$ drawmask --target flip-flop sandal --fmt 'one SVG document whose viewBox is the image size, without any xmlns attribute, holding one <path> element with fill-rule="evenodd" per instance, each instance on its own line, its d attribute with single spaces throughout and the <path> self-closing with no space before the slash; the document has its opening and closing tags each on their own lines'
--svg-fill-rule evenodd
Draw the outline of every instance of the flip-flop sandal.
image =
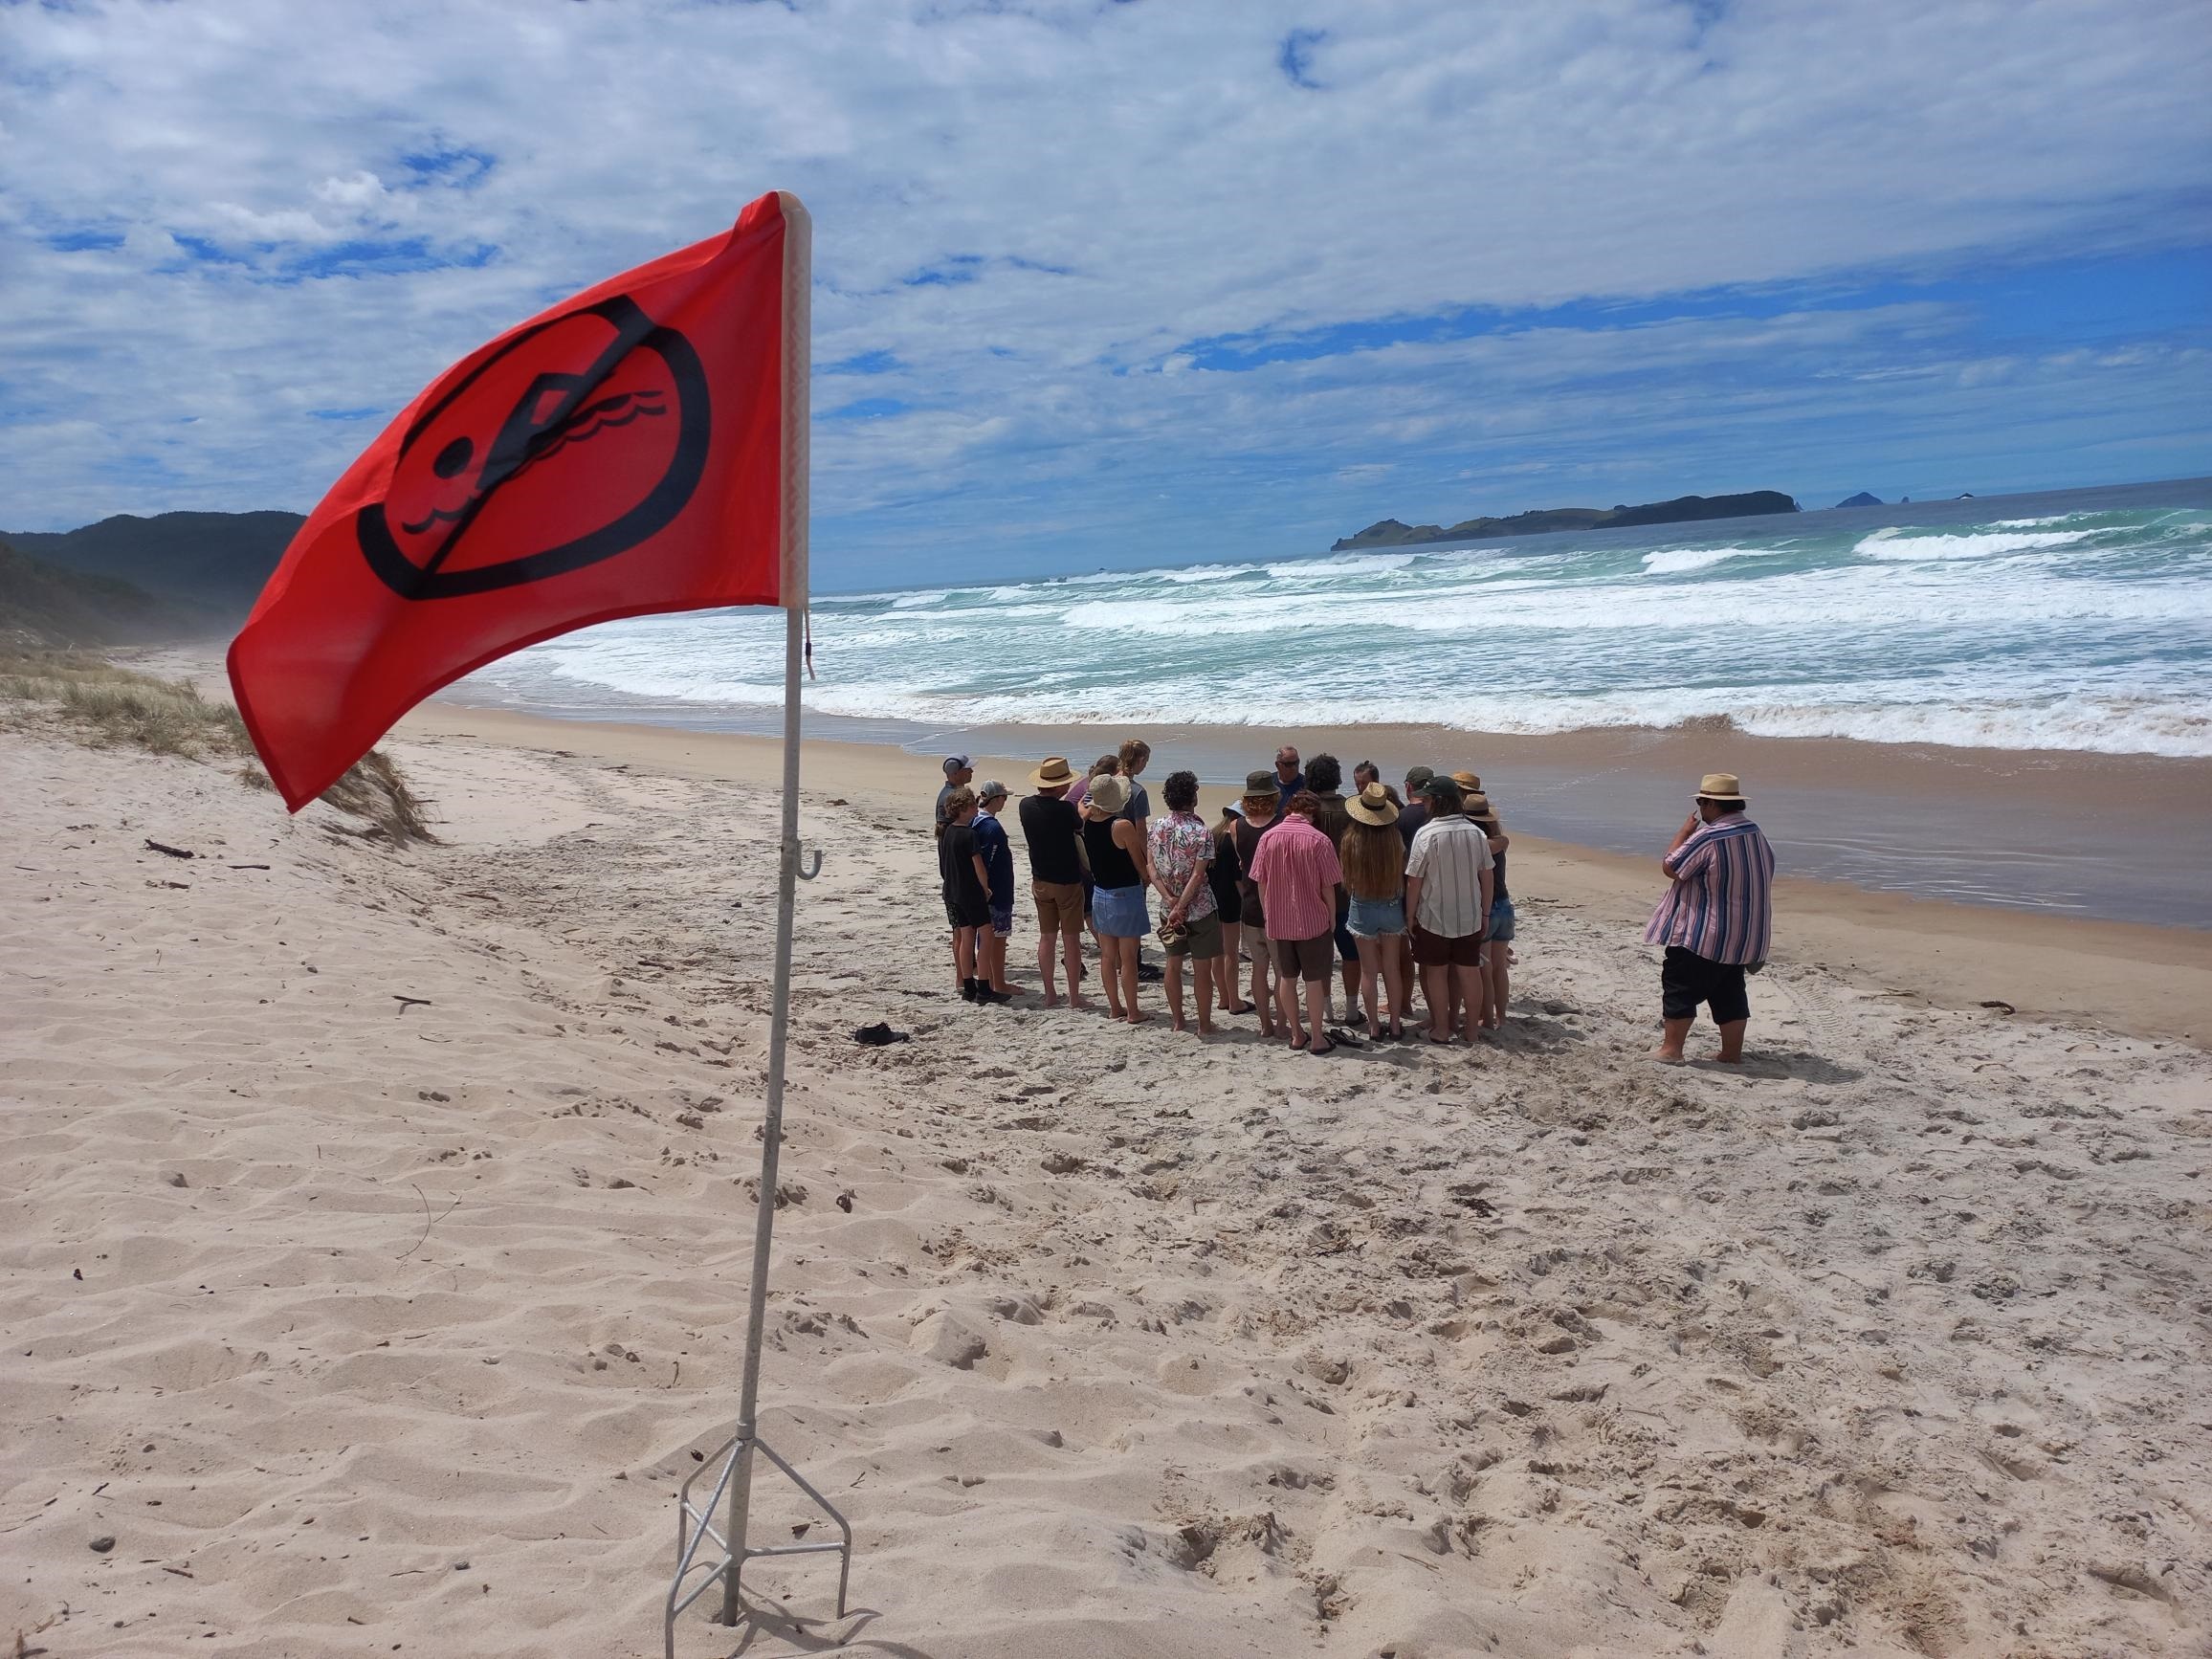
<svg viewBox="0 0 2212 1659">
<path fill-rule="evenodd" d="M 1288 1046 L 1294 1051 L 1310 1051 L 1311 1042 L 1310 1036 L 1302 1032 L 1297 1036 L 1291 1039 Z"/>
<path fill-rule="evenodd" d="M 1327 1042 L 1323 1046 L 1312 1048 L 1307 1051 L 1313 1057 L 1326 1057 L 1338 1051 L 1338 1048 L 1346 1046 L 1338 1042 Z"/>
</svg>

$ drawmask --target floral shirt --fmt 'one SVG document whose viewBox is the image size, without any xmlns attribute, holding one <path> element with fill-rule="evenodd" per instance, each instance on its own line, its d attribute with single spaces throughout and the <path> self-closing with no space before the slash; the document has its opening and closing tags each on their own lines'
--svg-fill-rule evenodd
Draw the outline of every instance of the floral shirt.
<svg viewBox="0 0 2212 1659">
<path fill-rule="evenodd" d="M 1177 812 L 1151 824 L 1148 833 L 1148 850 L 1157 879 L 1179 897 L 1195 870 L 1213 861 L 1214 840 L 1206 826 L 1193 814 Z M 1196 920 L 1216 913 L 1217 904 L 1208 882 L 1202 880 L 1186 913 L 1186 920 Z"/>
</svg>

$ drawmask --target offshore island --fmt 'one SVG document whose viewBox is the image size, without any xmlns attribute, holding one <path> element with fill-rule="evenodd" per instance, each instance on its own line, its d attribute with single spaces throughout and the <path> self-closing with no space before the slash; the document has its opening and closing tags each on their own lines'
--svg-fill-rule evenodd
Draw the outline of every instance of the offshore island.
<svg viewBox="0 0 2212 1659">
<path fill-rule="evenodd" d="M 1387 518 L 1332 544 L 1331 551 L 1490 539 L 1561 531 L 1577 531 L 1794 513 L 1801 509 L 1794 498 L 1781 492 L 1759 491 L 1713 497 L 1687 496 L 1661 502 L 1602 509 L 1576 507 L 1532 510 L 1512 516 L 1469 519 L 1447 528 L 1433 524 L 1411 525 Z"/>
</svg>

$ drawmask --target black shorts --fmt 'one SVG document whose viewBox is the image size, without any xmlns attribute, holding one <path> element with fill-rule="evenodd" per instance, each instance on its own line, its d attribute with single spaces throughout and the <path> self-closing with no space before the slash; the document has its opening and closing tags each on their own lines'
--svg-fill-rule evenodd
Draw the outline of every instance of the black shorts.
<svg viewBox="0 0 2212 1659">
<path fill-rule="evenodd" d="M 1670 1019 L 1693 1019 L 1699 1004 L 1707 1005 L 1716 1026 L 1748 1019 L 1749 1009 L 1744 965 L 1717 962 L 1679 946 L 1667 946 L 1662 970 L 1662 1005 L 1664 1017 Z"/>
<path fill-rule="evenodd" d="M 1330 935 L 1324 934 L 1298 940 L 1274 939 L 1269 941 L 1272 950 L 1277 975 L 1286 980 L 1295 976 L 1312 983 L 1325 982 L 1329 976 L 1332 960 Z"/>
<path fill-rule="evenodd" d="M 987 901 L 965 904 L 952 898 L 946 898 L 945 905 L 948 925 L 955 930 L 985 927 L 991 925 L 991 912 Z"/>
</svg>

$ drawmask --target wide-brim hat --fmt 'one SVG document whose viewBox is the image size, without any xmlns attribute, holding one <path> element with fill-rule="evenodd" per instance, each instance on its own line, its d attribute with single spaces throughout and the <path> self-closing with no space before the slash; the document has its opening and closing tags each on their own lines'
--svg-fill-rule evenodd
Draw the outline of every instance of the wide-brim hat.
<svg viewBox="0 0 2212 1659">
<path fill-rule="evenodd" d="M 1400 808 L 1379 782 L 1364 786 L 1359 795 L 1346 804 L 1347 812 L 1355 821 L 1374 827 L 1386 827 L 1395 823 L 1400 814 Z"/>
<path fill-rule="evenodd" d="M 1079 780 L 1067 759 L 1061 756 L 1047 757 L 1041 766 L 1029 775 L 1034 786 L 1041 788 L 1071 786 Z"/>
<path fill-rule="evenodd" d="M 1088 806 L 1110 817 L 1118 813 L 1127 806 L 1130 798 L 1130 784 L 1124 779 L 1116 775 L 1101 775 L 1091 780 L 1086 800 Z"/>
<path fill-rule="evenodd" d="M 1245 783 L 1243 798 L 1247 800 L 1269 800 L 1276 798 L 1280 793 L 1280 786 L 1274 773 L 1268 769 L 1257 769 L 1248 773 Z"/>
<path fill-rule="evenodd" d="M 1478 792 L 1463 795 L 1462 813 L 1469 819 L 1493 825 L 1497 822 L 1496 815 L 1486 795 Z"/>
<path fill-rule="evenodd" d="M 1471 797 L 1480 795 L 1483 791 L 1479 776 L 1469 770 L 1460 770 L 1450 773 L 1451 779 L 1460 788 L 1464 796 Z"/>
<path fill-rule="evenodd" d="M 1738 775 L 1734 774 L 1713 773 L 1704 775 L 1697 792 L 1697 799 L 1726 805 L 1745 805 Z"/>
</svg>

